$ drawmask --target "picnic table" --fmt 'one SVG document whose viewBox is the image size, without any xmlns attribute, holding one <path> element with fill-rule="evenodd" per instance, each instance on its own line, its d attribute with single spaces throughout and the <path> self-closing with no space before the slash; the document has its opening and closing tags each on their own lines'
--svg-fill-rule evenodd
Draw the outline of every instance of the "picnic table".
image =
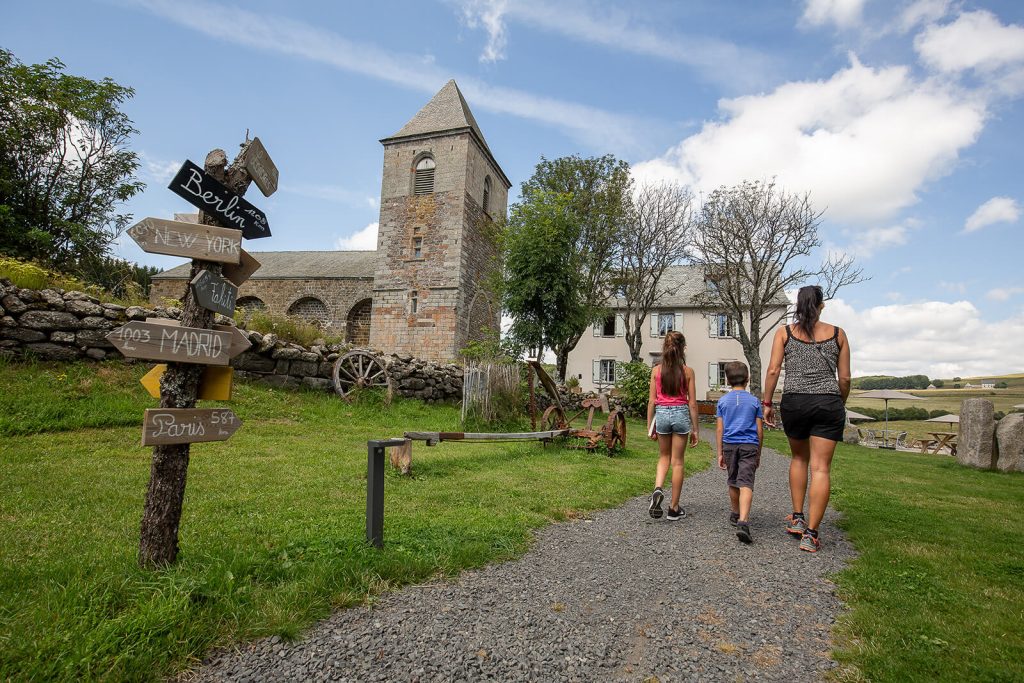
<svg viewBox="0 0 1024 683">
<path fill-rule="evenodd" d="M 954 440 L 957 435 L 955 432 L 927 432 L 933 439 L 921 439 L 921 453 L 937 453 L 944 448 L 948 447 L 954 456 L 956 453 L 956 443 Z"/>
</svg>

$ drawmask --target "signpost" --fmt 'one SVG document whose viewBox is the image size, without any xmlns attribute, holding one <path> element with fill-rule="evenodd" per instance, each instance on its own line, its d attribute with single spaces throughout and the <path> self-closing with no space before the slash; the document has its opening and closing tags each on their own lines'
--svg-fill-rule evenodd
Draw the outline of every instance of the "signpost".
<svg viewBox="0 0 1024 683">
<path fill-rule="evenodd" d="M 206 309 L 229 317 L 233 315 L 238 291 L 237 287 L 228 281 L 214 274 L 210 271 L 204 269 L 189 283 L 193 295 L 201 306 Z"/>
<path fill-rule="evenodd" d="M 133 321 L 109 333 L 105 338 L 127 357 L 210 365 L 228 365 L 231 357 L 229 351 L 233 337 L 230 333 L 209 329 L 177 326 Z"/>
<path fill-rule="evenodd" d="M 233 358 L 250 348 L 252 344 L 247 336 L 236 325 L 225 325 L 213 324 L 212 329 L 230 334 L 231 336 L 230 344 L 227 351 L 229 357 Z M 148 323 L 173 326 L 180 326 L 180 322 L 174 319 L 162 318 L 147 318 L 145 322 Z"/>
<path fill-rule="evenodd" d="M 232 392 L 233 368 L 229 366 L 205 366 L 202 371 L 196 399 L 205 400 L 225 401 L 231 400 Z M 150 395 L 154 398 L 160 399 L 160 380 L 167 369 L 167 364 L 158 364 L 141 378 L 140 382 Z"/>
<path fill-rule="evenodd" d="M 145 252 L 159 254 L 185 257 L 228 264 L 239 264 L 241 256 L 241 236 L 238 230 L 155 218 L 146 218 L 128 229 L 128 234 Z"/>
<path fill-rule="evenodd" d="M 142 439 L 142 446 L 222 441 L 229 439 L 242 424 L 240 419 L 229 409 L 224 408 L 210 409 L 160 409 L 145 409 Z"/>
<path fill-rule="evenodd" d="M 223 226 L 241 230 L 245 239 L 256 239 L 271 236 L 269 224 L 264 213 L 210 175 L 191 161 L 186 160 L 176 176 L 172 179 L 169 188 L 194 206 L 214 217 Z"/>
<path fill-rule="evenodd" d="M 245 153 L 244 166 L 264 196 L 270 197 L 277 189 L 279 173 L 277 168 L 259 138 L 255 137 L 249 145 Z"/>
<path fill-rule="evenodd" d="M 253 257 L 243 249 L 240 252 L 240 260 L 237 265 L 229 264 L 225 264 L 222 269 L 222 276 L 237 286 L 241 286 L 254 272 L 260 268 L 261 264 Z"/>
</svg>

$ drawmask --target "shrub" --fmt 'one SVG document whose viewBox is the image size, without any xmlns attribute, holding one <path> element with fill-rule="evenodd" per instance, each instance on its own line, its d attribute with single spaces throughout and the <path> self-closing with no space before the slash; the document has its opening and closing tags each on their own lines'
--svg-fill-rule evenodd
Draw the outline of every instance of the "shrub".
<svg viewBox="0 0 1024 683">
<path fill-rule="evenodd" d="M 962 378 L 958 376 L 956 377 L 954 377 L 953 380 L 955 382 L 961 382 L 962 380 Z M 958 386 L 957 388 L 959 388 Z"/>
<path fill-rule="evenodd" d="M 266 334 L 273 333 L 283 340 L 299 344 L 308 347 L 318 340 L 327 343 L 343 343 L 343 338 L 336 335 L 328 335 L 317 325 L 293 317 L 276 315 L 260 310 L 250 310 L 236 309 L 235 316 L 236 323 L 242 328 Z"/>
<path fill-rule="evenodd" d="M 618 381 L 616 385 L 620 393 L 620 399 L 628 414 L 636 416 L 646 415 L 647 406 L 649 395 L 649 388 L 651 372 L 651 367 L 640 361 L 630 361 L 632 362 L 619 364 L 617 370 Z"/>
<path fill-rule="evenodd" d="M 954 389 L 961 389 L 961 384 L 957 383 L 956 382 L 953 386 Z"/>
<path fill-rule="evenodd" d="M 944 381 L 940 379 L 934 379 L 933 381 L 932 379 L 932 384 L 937 388 L 942 388 L 944 385 Z"/>
<path fill-rule="evenodd" d="M 126 305 L 142 305 L 146 303 L 141 286 L 137 282 L 129 281 L 122 283 L 120 296 L 96 284 L 90 284 L 80 278 L 48 268 L 33 262 L 8 257 L 0 256 L 0 278 L 7 278 L 16 286 L 20 288 L 39 290 L 44 289 L 57 289 L 83 291 L 105 302 L 115 302 Z"/>
<path fill-rule="evenodd" d="M 995 384 L 995 388 L 1000 389 L 1005 389 L 1010 387 L 1006 381 L 1002 381 Z"/>
</svg>

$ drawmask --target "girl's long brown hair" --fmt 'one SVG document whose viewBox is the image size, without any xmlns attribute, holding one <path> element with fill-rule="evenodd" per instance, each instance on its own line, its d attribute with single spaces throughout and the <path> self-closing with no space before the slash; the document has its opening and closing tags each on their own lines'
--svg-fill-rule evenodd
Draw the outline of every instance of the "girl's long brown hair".
<svg viewBox="0 0 1024 683">
<path fill-rule="evenodd" d="M 677 396 L 681 394 L 684 380 L 685 352 L 685 336 L 676 330 L 666 333 L 662 349 L 660 379 L 662 392 L 669 396 Z"/>
</svg>

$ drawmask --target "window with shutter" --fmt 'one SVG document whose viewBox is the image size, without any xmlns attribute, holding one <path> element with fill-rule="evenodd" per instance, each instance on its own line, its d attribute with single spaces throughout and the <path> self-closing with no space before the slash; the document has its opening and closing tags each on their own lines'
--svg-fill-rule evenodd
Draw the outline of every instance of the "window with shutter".
<svg viewBox="0 0 1024 683">
<path fill-rule="evenodd" d="M 615 336 L 619 337 L 623 337 L 625 333 L 625 319 L 623 314 L 616 314 L 615 319 Z"/>
<path fill-rule="evenodd" d="M 426 195 L 434 192 L 434 178 L 436 165 L 434 161 L 431 157 L 424 157 L 416 164 L 414 178 L 414 195 Z"/>
<path fill-rule="evenodd" d="M 602 336 L 607 337 L 614 337 L 616 334 L 616 317 L 612 315 L 603 319 L 602 326 Z"/>
<path fill-rule="evenodd" d="M 683 311 L 678 311 L 674 313 L 674 330 L 682 332 L 683 328 Z"/>
<path fill-rule="evenodd" d="M 600 382 L 601 362 L 600 360 L 592 360 L 592 381 L 596 384 Z"/>
<path fill-rule="evenodd" d="M 489 214 L 490 208 L 491 180 L 489 176 L 486 176 L 484 182 L 483 198 L 482 205 L 482 209 L 485 214 Z"/>
</svg>

